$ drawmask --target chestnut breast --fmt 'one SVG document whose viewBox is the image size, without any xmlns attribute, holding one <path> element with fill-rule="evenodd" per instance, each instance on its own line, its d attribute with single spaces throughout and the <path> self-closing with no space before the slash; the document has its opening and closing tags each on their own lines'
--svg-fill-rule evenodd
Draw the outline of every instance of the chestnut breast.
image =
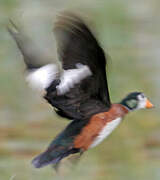
<svg viewBox="0 0 160 180">
<path fill-rule="evenodd" d="M 102 142 L 104 138 L 105 138 L 117 127 L 124 115 L 128 113 L 128 110 L 123 106 L 119 104 L 113 104 L 108 112 L 104 112 L 93 115 L 86 126 L 81 130 L 80 134 L 75 137 L 74 142 L 74 147 L 77 148 L 81 148 L 82 150 L 86 150 L 97 145 L 101 142 Z"/>
</svg>

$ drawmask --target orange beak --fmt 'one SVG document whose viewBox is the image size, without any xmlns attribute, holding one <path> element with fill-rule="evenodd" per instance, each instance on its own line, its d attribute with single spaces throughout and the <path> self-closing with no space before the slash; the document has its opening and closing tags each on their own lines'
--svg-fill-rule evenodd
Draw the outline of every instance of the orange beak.
<svg viewBox="0 0 160 180">
<path fill-rule="evenodd" d="M 146 103 L 146 108 L 153 108 L 154 106 L 147 98 Z"/>
</svg>

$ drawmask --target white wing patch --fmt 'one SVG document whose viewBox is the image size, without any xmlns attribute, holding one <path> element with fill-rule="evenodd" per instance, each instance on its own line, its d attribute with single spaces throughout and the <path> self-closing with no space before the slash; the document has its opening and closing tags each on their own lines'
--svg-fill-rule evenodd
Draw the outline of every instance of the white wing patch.
<svg viewBox="0 0 160 180">
<path fill-rule="evenodd" d="M 123 118 L 118 118 L 114 120 L 106 124 L 106 125 L 99 134 L 96 138 L 94 142 L 91 144 L 90 148 L 94 147 L 101 143 L 107 136 L 111 134 L 111 133 L 120 123 L 122 119 Z"/>
<path fill-rule="evenodd" d="M 88 66 L 87 65 L 83 65 L 79 63 L 80 64 L 76 64 L 77 69 L 74 69 L 64 70 L 62 75 L 60 79 L 61 81 L 61 83 L 56 87 L 57 89 L 57 93 L 58 95 L 62 95 L 69 91 L 70 89 L 74 87 L 74 85 L 80 83 L 80 81 L 81 81 L 92 74 Z"/>
<path fill-rule="evenodd" d="M 34 89 L 41 91 L 49 87 L 53 80 L 57 77 L 58 73 L 58 69 L 57 65 L 53 64 L 50 64 L 43 66 L 40 68 L 36 69 L 29 73 L 28 74 L 26 78 L 26 80 L 30 86 Z"/>
<path fill-rule="evenodd" d="M 50 64 L 43 66 L 28 73 L 26 80 L 31 87 L 36 90 L 41 91 L 42 91 L 49 87 L 52 82 L 57 78 L 61 79 L 60 80 L 60 84 L 56 87 L 58 96 L 59 95 L 62 95 L 69 91 L 70 89 L 74 87 L 74 85 L 80 83 L 80 81 L 81 81 L 92 74 L 88 66 L 78 63 L 80 64 L 76 64 L 76 69 L 73 69 L 63 70 L 62 74 L 60 75 L 58 67 L 54 64 Z"/>
</svg>

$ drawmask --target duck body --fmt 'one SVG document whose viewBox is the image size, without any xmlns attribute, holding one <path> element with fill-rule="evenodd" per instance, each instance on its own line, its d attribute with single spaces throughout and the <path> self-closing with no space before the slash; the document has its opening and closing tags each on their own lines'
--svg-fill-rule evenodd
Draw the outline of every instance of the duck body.
<svg viewBox="0 0 160 180">
<path fill-rule="evenodd" d="M 16 42 L 23 56 L 26 67 L 27 74 L 26 81 L 36 90 L 44 91 L 44 97 L 51 106 L 53 106 L 55 111 L 58 115 L 72 121 L 50 144 L 46 151 L 45 151 L 33 159 L 32 163 L 36 168 L 40 168 L 50 164 L 58 165 L 62 159 L 72 154 L 79 153 L 81 154 L 90 148 L 94 147 L 103 141 L 120 123 L 125 115 L 129 112 L 137 109 L 150 108 L 153 106 L 141 92 L 134 92 L 125 97 L 120 103 L 112 104 L 110 99 L 106 73 L 106 64 L 107 58 L 105 55 L 103 50 L 94 36 L 85 23 L 78 17 L 73 14 L 64 13 L 59 19 L 55 25 L 54 31 L 57 37 L 58 53 L 62 67 L 62 71 L 59 71 L 57 64 L 42 64 L 37 61 L 43 59 L 42 52 L 38 53 L 38 49 L 36 47 L 32 48 L 32 42 L 24 35 L 22 31 L 17 28 L 12 21 L 12 27 L 7 29 Z"/>
<path fill-rule="evenodd" d="M 94 115 L 88 120 L 84 121 L 78 120 L 72 122 L 66 127 L 64 131 L 57 136 L 55 140 L 52 141 L 52 142 L 45 153 L 43 153 L 34 159 L 33 162 L 34 166 L 38 168 L 42 167 L 48 164 L 58 163 L 61 159 L 71 154 L 82 152 L 84 152 L 90 148 L 92 148 L 96 146 L 102 142 L 106 137 L 110 135 L 115 128 L 119 125 L 125 115 L 129 112 L 127 108 L 120 104 L 113 104 L 110 109 L 106 112 L 102 112 Z"/>
<path fill-rule="evenodd" d="M 120 104 L 113 104 L 109 110 L 110 111 L 100 113 L 93 115 L 89 121 L 81 131 L 75 138 L 74 143 L 74 147 L 79 148 L 83 148 L 81 149 L 86 150 L 89 148 L 94 147 L 103 141 L 120 123 L 122 119 L 128 112 L 128 110 Z"/>
</svg>

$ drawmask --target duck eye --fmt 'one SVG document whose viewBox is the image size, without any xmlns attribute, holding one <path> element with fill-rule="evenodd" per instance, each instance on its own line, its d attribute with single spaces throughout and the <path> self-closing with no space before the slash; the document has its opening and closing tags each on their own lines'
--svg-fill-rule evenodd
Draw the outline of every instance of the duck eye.
<svg viewBox="0 0 160 180">
<path fill-rule="evenodd" d="M 129 100 L 125 103 L 131 108 L 135 108 L 137 105 L 137 101 L 134 99 L 130 99 L 132 100 Z"/>
</svg>

